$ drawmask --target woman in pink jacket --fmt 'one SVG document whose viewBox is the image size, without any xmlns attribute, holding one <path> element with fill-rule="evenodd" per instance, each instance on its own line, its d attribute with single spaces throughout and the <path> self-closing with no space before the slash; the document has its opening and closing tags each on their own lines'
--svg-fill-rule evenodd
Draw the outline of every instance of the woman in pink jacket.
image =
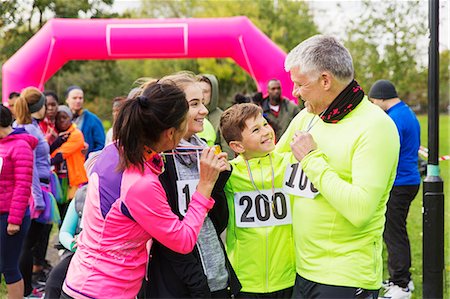
<svg viewBox="0 0 450 299">
<path fill-rule="evenodd" d="M 30 135 L 22 128 L 13 129 L 11 126 L 12 120 L 12 115 L 9 109 L 0 104 L 0 280 L 2 273 L 5 278 L 8 294 L 8 298 L 23 298 L 24 286 L 22 276 L 19 269 L 19 257 L 22 247 L 23 242 L 30 226 L 30 213 L 28 209 L 28 203 L 30 199 L 32 182 L 33 168 L 33 150 L 36 146 L 38 142 L 36 138 Z"/>
<path fill-rule="evenodd" d="M 178 253 L 189 253 L 193 249 L 206 214 L 214 203 L 210 195 L 220 172 L 225 170 L 227 163 L 224 154 L 214 155 L 214 149 L 208 148 L 203 151 L 200 160 L 200 180 L 184 219 L 180 220 L 171 210 L 164 190 L 157 177 L 163 170 L 163 163 L 159 153 L 175 148 L 186 131 L 186 118 L 188 107 L 184 92 L 172 84 L 145 84 L 140 95 L 126 102 L 120 111 L 114 127 L 114 143 L 106 147 L 100 155 L 90 175 L 82 222 L 83 230 L 79 235 L 78 248 L 69 267 L 61 298 L 135 298 L 140 288 L 148 256 L 145 243 L 153 238 Z"/>
</svg>

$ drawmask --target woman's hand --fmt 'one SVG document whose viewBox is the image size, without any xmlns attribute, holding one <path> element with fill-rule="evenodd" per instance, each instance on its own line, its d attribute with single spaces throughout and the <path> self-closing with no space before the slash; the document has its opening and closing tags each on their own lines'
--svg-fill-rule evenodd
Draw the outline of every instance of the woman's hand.
<svg viewBox="0 0 450 299">
<path fill-rule="evenodd" d="M 231 166 L 228 161 L 228 154 L 226 152 L 222 152 L 218 154 L 216 154 L 219 159 L 220 165 L 223 170 L 220 171 L 228 170 L 226 171 L 231 171 Z"/>
<path fill-rule="evenodd" d="M 229 165 L 226 159 L 227 155 L 224 153 L 215 154 L 215 148 L 208 148 L 203 149 L 200 159 L 200 177 L 199 182 L 196 190 L 208 199 L 211 195 L 212 190 L 219 175 L 222 171 L 226 170 Z"/>
<path fill-rule="evenodd" d="M 19 232 L 20 230 L 20 225 L 19 225 L 8 223 L 7 230 L 8 235 L 12 235 L 11 236 Z"/>
<path fill-rule="evenodd" d="M 77 241 L 78 237 L 78 235 L 75 235 L 71 243 L 70 248 L 71 251 L 74 252 L 77 250 L 78 245 Z"/>
</svg>

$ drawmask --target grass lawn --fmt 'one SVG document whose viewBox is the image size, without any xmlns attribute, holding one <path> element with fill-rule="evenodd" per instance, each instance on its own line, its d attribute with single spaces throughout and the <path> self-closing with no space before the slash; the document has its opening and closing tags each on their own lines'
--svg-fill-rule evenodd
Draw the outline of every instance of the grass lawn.
<svg viewBox="0 0 450 299">
<path fill-rule="evenodd" d="M 408 232 L 411 244 L 412 260 L 412 268 L 411 270 L 416 288 L 413 294 L 413 298 L 422 298 L 422 200 L 423 194 L 421 188 L 416 198 L 413 202 L 408 217 Z M 445 225 L 445 257 L 448 257 L 450 253 L 450 220 L 450 205 L 447 204 L 450 194 L 450 161 L 442 161 L 440 164 L 440 177 L 444 180 L 445 206 L 445 213 L 444 217 Z M 450 154 L 450 135 L 449 131 L 450 121 L 450 116 L 447 114 L 440 114 L 440 125 L 439 156 Z M 421 144 L 428 148 L 428 131 L 427 114 L 418 116 L 421 127 Z M 450 260 L 445 258 L 445 269 L 444 277 L 445 281 L 444 292 L 444 298 L 450 298 Z M 385 264 L 384 271 L 386 279 L 388 276 L 386 256 L 384 253 Z"/>
<path fill-rule="evenodd" d="M 408 231 L 411 244 L 412 258 L 412 274 L 416 289 L 413 294 L 413 298 L 422 298 L 422 187 L 416 198 L 413 202 L 410 211 L 408 219 Z M 450 115 L 446 114 L 440 114 L 440 146 L 439 155 L 450 155 Z M 440 170 L 441 176 L 444 181 L 445 200 L 449 202 L 450 192 L 450 161 L 442 161 L 440 164 Z M 445 204 L 445 258 L 450 257 L 450 204 Z M 427 115 L 419 115 L 419 119 L 421 126 L 421 144 L 427 148 L 428 123 L 427 125 Z M 446 258 L 445 261 L 445 274 L 444 272 L 445 285 L 444 289 L 445 291 L 444 298 L 450 298 L 450 259 Z M 6 298 L 6 288 L 4 284 L 4 279 L 0 287 L 0 298 Z M 384 264 L 384 278 L 388 278 L 386 255 L 384 254 L 385 263 Z"/>
</svg>

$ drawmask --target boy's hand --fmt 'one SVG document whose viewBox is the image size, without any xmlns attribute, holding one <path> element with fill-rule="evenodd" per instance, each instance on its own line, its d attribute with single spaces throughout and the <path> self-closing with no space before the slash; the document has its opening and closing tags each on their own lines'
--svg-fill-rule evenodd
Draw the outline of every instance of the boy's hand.
<svg viewBox="0 0 450 299">
<path fill-rule="evenodd" d="M 312 151 L 316 149 L 317 149 L 317 145 L 314 140 L 311 134 L 307 132 L 301 131 L 300 131 L 295 132 L 295 133 L 291 143 L 290 144 L 293 153 L 295 157 L 299 162 L 308 154 Z"/>
<path fill-rule="evenodd" d="M 210 198 L 212 190 L 220 172 L 226 170 L 226 164 L 223 160 L 223 157 L 227 158 L 221 153 L 217 155 L 215 153 L 215 148 L 208 148 L 203 149 L 200 159 L 200 168 L 199 172 L 200 176 L 199 182 L 197 187 L 197 191 L 207 198 Z"/>
</svg>

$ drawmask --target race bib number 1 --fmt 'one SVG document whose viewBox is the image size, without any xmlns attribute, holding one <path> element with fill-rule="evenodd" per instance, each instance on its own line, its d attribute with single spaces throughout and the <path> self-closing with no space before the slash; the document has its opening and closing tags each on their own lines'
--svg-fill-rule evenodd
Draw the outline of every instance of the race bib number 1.
<svg viewBox="0 0 450 299">
<path fill-rule="evenodd" d="M 302 166 L 298 163 L 287 165 L 284 178 L 283 191 L 289 194 L 309 198 L 314 198 L 320 193 L 309 180 L 301 167 Z"/>
<path fill-rule="evenodd" d="M 263 190 L 259 192 L 255 191 L 243 192 L 237 192 L 234 196 L 235 218 L 237 228 L 238 227 L 249 228 L 284 225 L 292 223 L 291 208 L 289 196 L 284 195 L 281 189 L 276 189 L 274 194 L 272 196 L 272 190 Z"/>
<path fill-rule="evenodd" d="M 185 216 L 188 209 L 188 208 L 192 195 L 196 190 L 197 184 L 198 186 L 199 179 L 195 179 L 191 180 L 185 180 L 177 181 L 178 206 L 179 213 L 183 216 Z"/>
</svg>

